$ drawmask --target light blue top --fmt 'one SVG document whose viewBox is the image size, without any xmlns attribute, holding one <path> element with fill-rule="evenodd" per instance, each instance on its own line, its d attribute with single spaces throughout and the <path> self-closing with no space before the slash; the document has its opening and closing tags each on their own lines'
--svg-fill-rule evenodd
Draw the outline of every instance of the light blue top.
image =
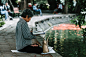
<svg viewBox="0 0 86 57">
<path fill-rule="evenodd" d="M 37 10 L 37 7 L 33 5 L 33 10 Z"/>
<path fill-rule="evenodd" d="M 62 6 L 62 4 L 59 4 L 58 8 L 63 9 Z"/>
</svg>

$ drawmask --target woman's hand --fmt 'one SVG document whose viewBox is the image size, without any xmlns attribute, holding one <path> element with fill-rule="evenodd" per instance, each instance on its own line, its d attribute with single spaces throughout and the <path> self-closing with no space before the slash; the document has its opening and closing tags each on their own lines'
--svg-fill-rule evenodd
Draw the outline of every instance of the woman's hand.
<svg viewBox="0 0 86 57">
<path fill-rule="evenodd" d="M 40 45 L 34 44 L 30 46 L 37 47 Z"/>
</svg>

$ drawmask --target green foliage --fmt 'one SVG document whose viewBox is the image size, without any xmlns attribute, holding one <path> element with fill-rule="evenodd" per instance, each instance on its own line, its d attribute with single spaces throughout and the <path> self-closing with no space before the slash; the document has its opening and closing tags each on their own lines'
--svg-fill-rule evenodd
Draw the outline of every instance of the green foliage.
<svg viewBox="0 0 86 57">
<path fill-rule="evenodd" d="M 0 28 L 2 26 L 0 23 Z"/>
<path fill-rule="evenodd" d="M 79 6 L 80 9 L 81 7 L 81 11 L 85 11 L 86 9 L 85 10 L 86 6 L 85 8 L 86 4 L 85 5 L 86 1 L 86 0 L 77 0 L 77 3 Z"/>
<path fill-rule="evenodd" d="M 83 19 L 85 19 L 83 15 L 81 14 L 79 14 L 79 15 L 74 18 L 75 19 L 70 20 L 71 22 L 72 23 L 76 25 L 79 25 L 80 29 L 82 25 L 85 25 L 85 20 Z"/>
<path fill-rule="evenodd" d="M 86 25 L 86 21 L 83 25 L 82 23 L 83 26 Z"/>
<path fill-rule="evenodd" d="M 1 22 L 1 25 L 4 25 L 5 23 L 6 22 Z"/>
<path fill-rule="evenodd" d="M 0 26 L 4 25 L 5 24 L 4 20 L 3 22 L 0 22 Z"/>
<path fill-rule="evenodd" d="M 16 0 L 16 3 L 21 2 L 21 0 L 20 1 Z"/>
<path fill-rule="evenodd" d="M 75 6 L 74 8 L 73 3 L 73 1 L 71 0 L 67 0 L 69 1 L 68 4 L 68 12 L 70 13 L 74 13 Z"/>
<path fill-rule="evenodd" d="M 73 0 L 68 0 L 68 12 L 73 13 L 80 13 L 82 11 L 86 11 L 86 0 L 76 0 L 76 3 L 77 1 L 75 8 L 73 5 Z"/>
<path fill-rule="evenodd" d="M 1 19 L 0 19 L 1 22 L 3 20 Z"/>
</svg>

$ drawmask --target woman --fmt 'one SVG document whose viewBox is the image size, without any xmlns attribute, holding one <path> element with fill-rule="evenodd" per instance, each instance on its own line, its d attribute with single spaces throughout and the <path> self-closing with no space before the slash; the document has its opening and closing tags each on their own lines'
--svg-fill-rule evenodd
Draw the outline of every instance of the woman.
<svg viewBox="0 0 86 57">
<path fill-rule="evenodd" d="M 36 6 L 36 3 L 34 3 L 33 8 L 34 11 L 39 12 L 40 12 L 40 16 L 42 16 L 42 12 L 40 8 L 39 10 Z"/>
<path fill-rule="evenodd" d="M 31 34 L 31 33 L 27 23 L 28 22 L 32 19 L 31 18 L 33 15 L 32 11 L 29 9 L 25 9 L 21 15 L 21 17 L 17 24 L 16 29 L 16 48 L 18 51 L 32 53 L 42 53 L 43 49 L 36 44 L 32 44 L 32 40 L 36 38 Z"/>
</svg>

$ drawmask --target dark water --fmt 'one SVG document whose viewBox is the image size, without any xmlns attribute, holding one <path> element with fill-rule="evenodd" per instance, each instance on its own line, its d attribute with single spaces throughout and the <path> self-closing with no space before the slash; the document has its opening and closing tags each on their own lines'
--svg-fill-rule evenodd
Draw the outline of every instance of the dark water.
<svg viewBox="0 0 86 57">
<path fill-rule="evenodd" d="M 48 38 L 49 36 L 48 45 L 49 45 L 55 48 L 53 49 L 58 53 L 64 57 L 86 57 L 86 43 L 84 42 L 83 44 L 84 38 L 82 36 L 83 32 L 82 34 L 82 31 L 76 30 L 50 30 L 46 32 L 46 38 Z"/>
</svg>

